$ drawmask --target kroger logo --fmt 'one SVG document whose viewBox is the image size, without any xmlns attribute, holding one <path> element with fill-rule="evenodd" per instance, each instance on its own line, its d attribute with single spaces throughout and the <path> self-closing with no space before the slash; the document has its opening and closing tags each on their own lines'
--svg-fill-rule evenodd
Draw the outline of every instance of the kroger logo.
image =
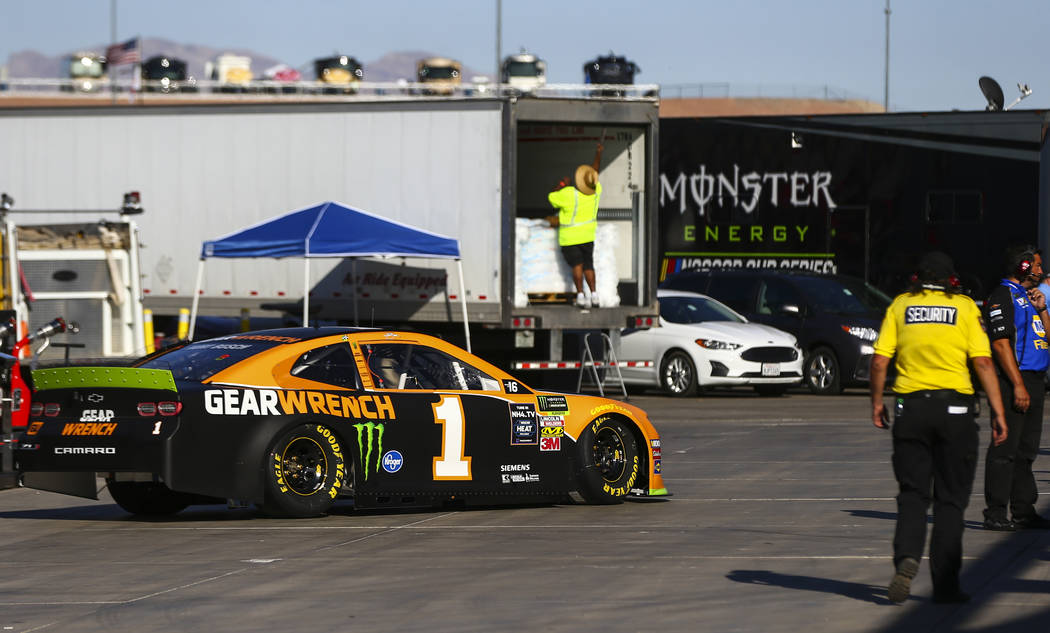
<svg viewBox="0 0 1050 633">
<path fill-rule="evenodd" d="M 396 473 L 402 467 L 403 461 L 403 456 L 398 450 L 391 450 L 384 454 L 382 461 L 382 466 L 385 471 L 389 473 Z"/>
</svg>

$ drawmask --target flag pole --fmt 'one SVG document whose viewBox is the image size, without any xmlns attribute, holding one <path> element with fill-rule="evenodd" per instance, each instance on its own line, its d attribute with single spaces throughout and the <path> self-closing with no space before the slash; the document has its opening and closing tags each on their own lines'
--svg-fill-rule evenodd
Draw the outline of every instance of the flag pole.
<svg viewBox="0 0 1050 633">
<path fill-rule="evenodd" d="M 113 46 L 117 44 L 117 0 L 111 0 L 110 9 L 111 50 Z M 112 104 L 117 104 L 117 89 L 115 79 L 114 65 L 110 64 L 107 58 L 107 65 L 109 73 L 111 92 Z"/>
</svg>

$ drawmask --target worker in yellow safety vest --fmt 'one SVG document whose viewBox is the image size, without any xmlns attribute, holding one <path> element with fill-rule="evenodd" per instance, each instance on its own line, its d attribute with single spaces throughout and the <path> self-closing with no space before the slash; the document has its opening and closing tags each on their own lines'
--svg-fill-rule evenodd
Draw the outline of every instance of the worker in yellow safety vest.
<svg viewBox="0 0 1050 633">
<path fill-rule="evenodd" d="M 572 177 L 563 178 L 548 196 L 550 203 L 559 213 L 547 217 L 549 224 L 558 228 L 558 239 L 564 258 L 571 268 L 576 291 L 576 305 L 580 307 L 599 307 L 593 263 L 593 249 L 597 226 L 597 213 L 602 189 L 598 178 L 603 144 L 599 142 L 592 165 L 579 165 Z M 584 277 L 590 292 L 589 301 L 584 292 Z"/>
</svg>

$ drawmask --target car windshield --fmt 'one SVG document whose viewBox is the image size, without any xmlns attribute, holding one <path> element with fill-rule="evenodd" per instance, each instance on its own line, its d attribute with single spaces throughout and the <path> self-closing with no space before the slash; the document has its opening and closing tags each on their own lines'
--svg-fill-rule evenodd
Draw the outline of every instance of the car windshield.
<svg viewBox="0 0 1050 633">
<path fill-rule="evenodd" d="M 272 340 L 253 340 L 235 335 L 194 343 L 150 359 L 138 366 L 143 368 L 162 369 L 170 370 L 175 380 L 201 381 L 251 356 L 285 342 Z"/>
<path fill-rule="evenodd" d="M 70 63 L 70 76 L 73 78 L 98 78 L 104 76 L 105 68 L 103 63 L 96 59 L 88 56 L 81 57 L 73 57 Z"/>
<path fill-rule="evenodd" d="M 154 80 L 166 79 L 180 81 L 186 79 L 186 64 L 180 60 L 160 59 L 152 59 L 143 65 L 143 71 L 145 78 Z"/>
<path fill-rule="evenodd" d="M 883 313 L 891 302 L 890 298 L 872 286 L 860 280 L 826 277 L 798 277 L 797 284 L 807 296 L 810 302 L 824 311 L 842 314 L 860 314 Z"/>
<path fill-rule="evenodd" d="M 660 308 L 660 316 L 665 320 L 672 323 L 688 324 L 713 321 L 745 322 L 741 317 L 724 305 L 712 299 L 705 297 L 668 296 L 659 298 Z"/>
<path fill-rule="evenodd" d="M 515 77 L 537 77 L 541 75 L 536 62 L 510 62 L 507 67 L 508 76 Z"/>
<path fill-rule="evenodd" d="M 450 66 L 425 66 L 420 72 L 420 78 L 423 80 L 445 80 L 457 78 L 460 74 L 457 68 Z"/>
</svg>

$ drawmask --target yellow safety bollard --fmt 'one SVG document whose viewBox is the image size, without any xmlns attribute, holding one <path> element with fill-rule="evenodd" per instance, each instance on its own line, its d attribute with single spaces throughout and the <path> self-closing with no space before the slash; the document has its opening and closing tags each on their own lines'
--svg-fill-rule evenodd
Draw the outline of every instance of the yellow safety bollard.
<svg viewBox="0 0 1050 633">
<path fill-rule="evenodd" d="M 184 340 L 188 337 L 189 327 L 189 319 L 190 313 L 189 309 L 183 308 L 179 310 L 179 316 L 177 334 L 179 340 Z"/>
<path fill-rule="evenodd" d="M 241 316 L 240 326 L 242 332 L 246 332 L 250 331 L 250 310 L 247 308 L 242 308 L 240 312 Z"/>
<path fill-rule="evenodd" d="M 150 354 L 154 353 L 155 349 L 153 314 L 151 309 L 143 309 L 143 324 L 146 354 Z"/>
</svg>

